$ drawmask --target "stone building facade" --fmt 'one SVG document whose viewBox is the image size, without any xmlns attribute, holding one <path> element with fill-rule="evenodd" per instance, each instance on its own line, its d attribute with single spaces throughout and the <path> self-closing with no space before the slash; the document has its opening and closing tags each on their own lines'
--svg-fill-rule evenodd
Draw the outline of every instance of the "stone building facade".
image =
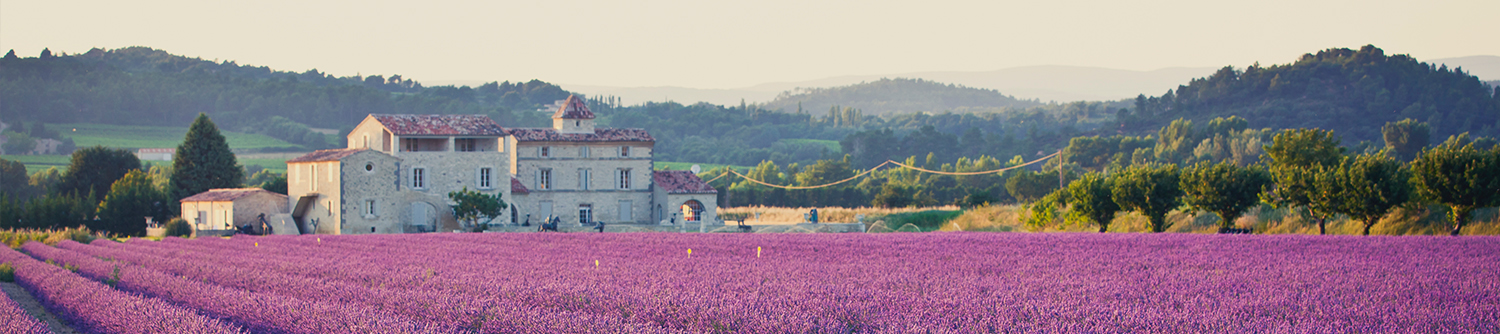
<svg viewBox="0 0 1500 334">
<path fill-rule="evenodd" d="M 553 116 L 553 128 L 510 128 L 513 166 L 518 180 L 530 191 L 523 197 L 517 197 L 519 221 L 543 222 L 548 217 L 558 217 L 563 223 L 574 226 L 587 225 L 597 222 L 632 224 L 646 224 L 662 220 L 652 213 L 652 156 L 655 139 L 642 129 L 600 128 L 595 126 L 595 116 L 581 99 L 569 97 Z"/>
<path fill-rule="evenodd" d="M 653 172 L 654 138 L 643 129 L 596 128 L 593 114 L 582 100 L 572 95 L 559 105 L 551 128 L 504 128 L 483 115 L 369 115 L 348 134 L 348 148 L 317 151 L 288 161 L 288 197 L 282 199 L 284 213 L 276 217 L 282 226 L 295 225 L 298 233 L 335 234 L 400 233 L 468 230 L 474 227 L 455 220 L 447 193 L 466 189 L 499 196 L 510 205 L 507 214 L 482 223 L 495 225 L 540 224 L 555 216 L 567 227 L 599 224 L 676 224 L 703 221 L 718 223 L 714 189 L 689 172 Z"/>
</svg>

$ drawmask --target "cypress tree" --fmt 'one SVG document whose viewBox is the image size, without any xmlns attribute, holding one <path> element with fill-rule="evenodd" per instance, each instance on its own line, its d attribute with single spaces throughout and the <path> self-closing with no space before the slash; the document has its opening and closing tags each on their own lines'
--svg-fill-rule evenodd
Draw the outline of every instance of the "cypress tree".
<svg viewBox="0 0 1500 334">
<path fill-rule="evenodd" d="M 171 197 L 174 203 L 179 200 L 214 188 L 237 188 L 241 186 L 244 171 L 238 164 L 235 156 L 231 151 L 224 137 L 205 114 L 200 113 L 191 126 L 185 137 L 183 143 L 179 145 L 174 156 L 173 169 L 169 185 Z"/>
</svg>

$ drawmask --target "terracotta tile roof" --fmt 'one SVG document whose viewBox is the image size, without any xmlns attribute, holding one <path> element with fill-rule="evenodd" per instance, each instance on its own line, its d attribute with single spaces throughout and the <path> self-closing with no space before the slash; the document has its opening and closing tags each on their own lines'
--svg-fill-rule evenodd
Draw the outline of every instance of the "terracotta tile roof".
<svg viewBox="0 0 1500 334">
<path fill-rule="evenodd" d="M 654 138 L 644 129 L 634 128 L 595 128 L 593 134 L 583 133 L 578 134 L 564 133 L 558 133 L 554 128 L 512 128 L 507 131 L 515 137 L 517 141 L 556 141 L 579 142 L 614 142 L 621 141 L 654 142 Z"/>
<path fill-rule="evenodd" d="M 513 176 L 512 175 L 511 182 L 511 190 L 512 194 L 529 194 L 529 191 L 519 179 Z"/>
<path fill-rule="evenodd" d="M 240 198 L 259 193 L 268 193 L 285 198 L 287 195 L 272 192 L 259 188 L 225 188 L 221 189 L 214 189 L 184 198 L 179 202 L 204 202 L 227 201 L 232 201 Z"/>
<path fill-rule="evenodd" d="M 696 175 L 689 171 L 654 171 L 653 176 L 654 186 L 663 188 L 667 193 L 709 194 L 717 193 L 716 189 L 709 185 Z"/>
<path fill-rule="evenodd" d="M 380 123 L 395 135 L 466 135 L 489 136 L 503 136 L 507 134 L 504 129 L 487 116 L 481 115 L 446 115 L 372 114 Z"/>
<path fill-rule="evenodd" d="M 337 161 L 352 154 L 367 150 L 367 148 L 347 148 L 345 149 L 335 149 L 319 150 L 285 161 L 289 163 L 306 162 L 314 162 Z"/>
<path fill-rule="evenodd" d="M 570 95 L 554 114 L 551 118 L 574 119 L 594 119 L 595 115 L 590 111 L 583 100 L 574 95 Z"/>
</svg>

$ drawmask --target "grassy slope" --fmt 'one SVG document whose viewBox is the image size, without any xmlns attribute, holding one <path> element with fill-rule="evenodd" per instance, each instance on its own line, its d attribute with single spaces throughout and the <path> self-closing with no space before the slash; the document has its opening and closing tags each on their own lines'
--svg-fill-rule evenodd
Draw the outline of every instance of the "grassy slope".
<svg viewBox="0 0 1500 334">
<path fill-rule="evenodd" d="M 59 130 L 62 135 L 73 139 L 78 148 L 99 145 L 108 147 L 134 149 L 139 148 L 172 148 L 179 145 L 187 133 L 188 127 L 111 125 L 99 124 L 57 124 L 48 126 Z M 301 146 L 260 134 L 251 134 L 225 131 L 221 131 L 232 149 L 247 149 L 285 147 L 299 147 Z"/>
<path fill-rule="evenodd" d="M 842 149 L 839 142 L 835 140 L 804 139 L 780 139 L 779 141 L 795 144 L 820 144 L 827 147 L 830 152 L 840 152 Z"/>
<path fill-rule="evenodd" d="M 75 124 L 49 124 L 49 128 L 57 129 L 62 135 L 73 139 L 78 148 L 98 145 L 131 150 L 139 148 L 176 148 L 186 135 L 187 127 L 110 125 L 77 123 Z M 221 131 L 232 149 L 248 149 L 294 147 L 298 145 L 263 135 L 224 131 Z M 70 155 L 5 155 L 0 157 L 7 160 L 18 161 L 26 165 L 28 173 L 35 173 L 53 167 L 65 170 L 70 161 Z M 265 168 L 284 173 L 286 168 L 285 159 L 254 157 L 250 158 L 240 157 L 239 162 L 243 165 L 260 165 Z M 170 162 L 154 161 L 143 161 L 143 165 L 162 164 L 170 164 Z"/>
</svg>

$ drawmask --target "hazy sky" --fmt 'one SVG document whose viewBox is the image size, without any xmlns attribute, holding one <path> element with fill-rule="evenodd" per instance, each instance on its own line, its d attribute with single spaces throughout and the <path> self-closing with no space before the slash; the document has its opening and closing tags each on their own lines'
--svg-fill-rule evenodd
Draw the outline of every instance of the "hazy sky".
<svg viewBox="0 0 1500 334">
<path fill-rule="evenodd" d="M 0 50 L 11 49 L 24 56 L 34 56 L 43 48 L 77 54 L 94 47 L 147 46 L 186 56 L 226 60 L 299 72 L 314 68 L 336 75 L 398 74 L 421 81 L 540 79 L 560 83 L 624 86 L 677 86 L 701 88 L 736 88 L 765 82 L 806 80 L 832 76 L 927 71 L 982 71 L 1029 65 L 1070 65 L 1142 70 L 1161 68 L 1286 63 L 1302 54 L 1328 48 L 1376 44 L 1389 54 L 1404 53 L 1422 59 L 1499 54 L 1500 1 L 1154 1 L 619 1 L 203 1 L 34 1 L 0 0 Z"/>
</svg>

